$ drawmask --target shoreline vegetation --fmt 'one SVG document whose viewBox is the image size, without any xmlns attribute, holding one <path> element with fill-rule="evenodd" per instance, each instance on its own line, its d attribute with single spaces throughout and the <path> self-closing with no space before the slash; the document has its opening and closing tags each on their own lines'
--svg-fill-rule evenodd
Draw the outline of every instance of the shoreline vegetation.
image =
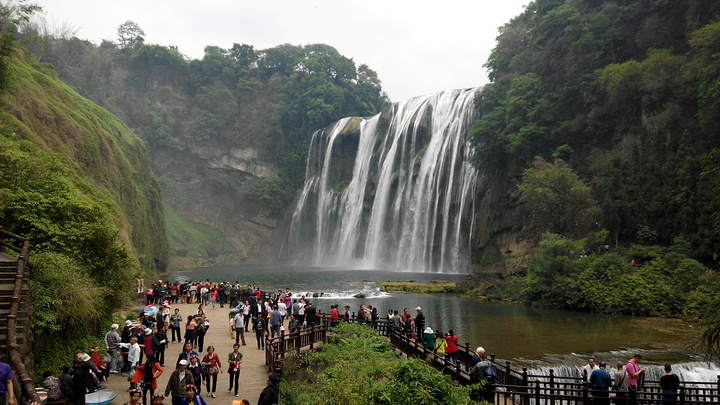
<svg viewBox="0 0 720 405">
<path fill-rule="evenodd" d="M 404 292 L 423 294 L 432 294 L 455 293 L 457 292 L 457 284 L 454 282 L 446 280 L 433 280 L 430 282 L 417 282 L 414 280 L 406 280 L 402 281 L 394 281 L 374 282 L 382 289 L 380 290 L 387 293 Z"/>
</svg>

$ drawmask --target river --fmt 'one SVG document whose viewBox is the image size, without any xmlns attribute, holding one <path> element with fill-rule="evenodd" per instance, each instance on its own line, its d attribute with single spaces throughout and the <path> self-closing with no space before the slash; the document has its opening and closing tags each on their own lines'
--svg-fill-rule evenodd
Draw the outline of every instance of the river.
<svg viewBox="0 0 720 405">
<path fill-rule="evenodd" d="M 692 380 L 716 381 L 720 370 L 720 364 L 702 362 L 702 356 L 686 347 L 688 336 L 697 335 L 695 330 L 678 320 L 592 314 L 579 312 L 540 309 L 514 304 L 491 303 L 459 298 L 451 294 L 423 295 L 380 292 L 374 281 L 408 281 L 428 282 L 434 280 L 461 281 L 465 275 L 454 274 L 416 273 L 333 268 L 316 268 L 258 265 L 254 266 L 221 266 L 172 272 L 164 279 L 175 281 L 187 280 L 238 281 L 243 285 L 256 284 L 265 291 L 290 288 L 294 296 L 306 295 L 310 298 L 323 313 L 328 313 L 332 304 L 349 305 L 355 313 L 361 304 L 376 306 L 381 317 L 385 317 L 389 309 L 400 310 L 407 308 L 414 317 L 416 307 L 421 307 L 426 317 L 426 326 L 446 332 L 452 328 L 462 344 L 467 342 L 472 349 L 482 345 L 488 353 L 534 370 L 546 370 L 549 366 L 563 373 L 572 373 L 574 369 L 584 364 L 588 355 L 612 364 L 620 360 L 626 361 L 635 353 L 642 353 L 645 363 L 651 365 L 649 379 L 660 376 L 660 366 L 665 363 L 677 364 L 676 369 Z M 363 294 L 366 298 L 355 298 L 355 294 Z"/>
</svg>

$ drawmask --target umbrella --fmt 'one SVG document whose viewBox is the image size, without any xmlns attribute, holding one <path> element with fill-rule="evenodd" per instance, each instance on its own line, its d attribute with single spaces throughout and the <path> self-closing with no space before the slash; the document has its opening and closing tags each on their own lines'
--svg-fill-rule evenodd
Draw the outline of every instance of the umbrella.
<svg viewBox="0 0 720 405">
<path fill-rule="evenodd" d="M 87 394 L 85 398 L 86 405 L 106 405 L 110 403 L 114 399 L 118 396 L 114 391 L 95 391 L 95 392 Z"/>
<path fill-rule="evenodd" d="M 138 311 L 139 314 L 155 315 L 158 311 L 158 308 L 155 306 L 146 306 Z"/>
</svg>

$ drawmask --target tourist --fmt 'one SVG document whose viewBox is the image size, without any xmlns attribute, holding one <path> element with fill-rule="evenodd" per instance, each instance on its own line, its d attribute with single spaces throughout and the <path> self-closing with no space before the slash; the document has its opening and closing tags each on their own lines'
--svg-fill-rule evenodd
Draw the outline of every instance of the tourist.
<svg viewBox="0 0 720 405">
<path fill-rule="evenodd" d="M 587 364 L 581 368 L 581 376 L 584 382 L 590 381 L 589 380 L 589 378 L 593 372 L 599 368 L 595 361 L 594 357 L 589 357 L 588 360 L 588 364 Z"/>
<path fill-rule="evenodd" d="M 606 370 L 606 362 L 601 361 L 598 368 L 593 371 L 590 376 L 589 381 L 592 392 L 593 403 L 603 405 L 609 404 L 609 389 L 613 382 L 612 378 Z"/>
<path fill-rule="evenodd" d="M 350 310 L 350 306 L 346 305 L 345 307 L 344 320 L 346 321 L 350 321 L 352 317 L 351 311 Z"/>
<path fill-rule="evenodd" d="M 51 371 L 45 371 L 43 374 L 43 381 L 42 383 L 43 387 L 47 392 L 47 402 L 58 402 L 62 397 L 62 392 L 60 388 L 60 381 L 57 377 L 53 376 Z M 4 402 L 1 403 L 4 404 Z"/>
<path fill-rule="evenodd" d="M 277 305 L 273 305 L 270 315 L 271 334 L 271 338 L 275 338 L 276 333 L 279 337 L 280 327 L 282 324 L 282 316 L 278 310 Z"/>
<path fill-rule="evenodd" d="M 158 324 L 157 326 L 163 325 L 167 322 L 168 322 L 170 314 L 170 303 L 166 300 L 163 304 L 161 311 L 157 312 L 162 315 L 162 316 L 158 318 Z"/>
<path fill-rule="evenodd" d="M 377 308 L 374 308 L 371 306 L 368 307 L 372 310 L 370 310 L 370 317 L 371 323 L 373 328 L 377 328 L 377 326 L 379 319 L 379 315 L 377 311 Z"/>
<path fill-rule="evenodd" d="M 85 405 L 85 397 L 88 390 L 91 389 L 93 383 L 92 378 L 91 368 L 89 364 L 90 356 L 85 353 L 79 353 L 76 357 L 77 363 L 73 371 L 73 404 L 78 405 Z M 11 393 L 11 389 L 7 391 Z M 14 400 L 13 396 L 10 397 Z"/>
<path fill-rule="evenodd" d="M 433 331 L 430 327 L 427 327 L 424 331 L 423 335 L 423 340 L 425 344 L 426 349 L 432 353 L 435 349 L 435 335 Z"/>
<path fill-rule="evenodd" d="M 201 317 L 205 317 L 206 315 L 205 311 L 204 310 L 204 305 L 201 303 L 196 311 L 196 315 Z"/>
<path fill-rule="evenodd" d="M 62 374 L 58 377 L 60 384 L 60 388 L 63 398 L 69 398 L 68 403 L 73 397 L 73 385 L 72 366 L 69 364 L 65 364 L 62 370 Z"/>
<path fill-rule="evenodd" d="M 132 335 L 132 323 L 130 320 L 126 320 L 121 334 L 121 338 L 120 343 L 129 343 Z M 121 371 L 124 373 L 128 373 L 130 370 L 130 365 L 128 359 L 128 354 L 129 350 L 127 346 L 123 346 L 118 344 L 123 359 L 123 363 Z"/>
<path fill-rule="evenodd" d="M 179 312 L 179 308 L 175 308 L 173 313 L 170 317 L 170 322 L 169 320 L 171 330 L 172 338 L 172 343 L 176 343 L 176 333 L 177 335 L 177 341 L 180 343 L 184 342 L 181 337 L 181 331 L 180 326 L 183 319 Z"/>
<path fill-rule="evenodd" d="M 129 401 L 123 405 L 136 405 L 140 404 L 140 400 L 142 396 L 142 391 L 139 389 L 131 389 L 128 391 L 130 397 Z"/>
<path fill-rule="evenodd" d="M 251 315 L 251 309 L 249 300 L 246 300 L 244 304 L 241 308 L 242 311 L 244 316 L 243 321 L 244 328 L 245 332 L 249 332 L 249 328 L 248 328 Z"/>
<path fill-rule="evenodd" d="M 413 337 L 413 327 L 412 327 L 414 319 L 410 316 L 409 315 L 405 317 L 404 329 L 405 337 L 409 339 Z"/>
<path fill-rule="evenodd" d="M 627 401 L 628 391 L 628 373 L 624 369 L 624 365 L 622 361 L 618 361 L 616 365 L 617 370 L 614 379 L 613 388 L 616 393 L 616 405 L 625 405 Z"/>
<path fill-rule="evenodd" d="M 339 308 L 339 306 L 340 305 L 336 304 L 331 306 L 331 312 L 329 318 L 329 323 L 331 327 L 334 327 L 338 325 L 340 321 Z M 296 317 L 292 318 L 296 320 Z"/>
<path fill-rule="evenodd" d="M 180 405 L 207 405 L 201 395 L 197 392 L 198 388 L 193 384 L 188 384 L 186 387 L 186 397 L 181 399 Z"/>
<path fill-rule="evenodd" d="M 488 358 L 483 347 L 479 347 L 476 353 L 480 359 L 473 367 L 470 372 L 470 381 L 472 385 L 487 380 L 493 376 L 488 373 L 493 366 L 492 363 Z M 493 393 L 489 388 L 488 384 L 484 384 L 480 389 L 471 391 L 471 399 L 478 401 L 484 400 L 493 404 Z"/>
<path fill-rule="evenodd" d="M 219 286 L 218 293 L 218 299 L 221 308 L 224 308 L 224 306 L 227 300 L 229 292 L 229 290 L 227 282 L 221 282 Z"/>
<path fill-rule="evenodd" d="M 198 354 L 197 352 L 193 350 L 193 346 L 191 342 L 186 340 L 183 352 L 180 353 L 176 362 L 176 368 L 179 368 L 180 363 L 183 359 L 184 360 L 186 361 L 186 365 L 190 363 L 189 362 L 190 356 L 194 355 L 197 356 Z"/>
<path fill-rule="evenodd" d="M 397 310 L 394 310 L 394 315 L 392 319 L 393 323 L 393 330 L 399 334 L 402 333 L 403 329 L 403 321 L 401 316 L 399 315 Z"/>
<path fill-rule="evenodd" d="M 279 396 L 280 390 L 279 386 L 280 378 L 275 374 L 270 374 L 267 381 L 267 385 L 261 393 L 258 401 L 258 405 L 271 405 L 279 403 Z"/>
<path fill-rule="evenodd" d="M 357 322 L 361 324 L 364 324 L 366 321 L 366 315 L 365 306 L 361 304 L 359 310 L 357 314 Z"/>
<path fill-rule="evenodd" d="M 628 387 L 629 391 L 637 391 L 638 387 L 638 380 L 640 375 L 646 371 L 645 367 L 639 370 L 638 365 L 642 360 L 642 356 L 639 354 L 635 354 L 633 358 L 628 361 L 626 368 L 628 375 Z"/>
<path fill-rule="evenodd" d="M 482 347 L 478 347 L 473 355 L 471 359 L 471 366 L 473 367 L 482 360 L 482 357 L 485 353 L 485 349 Z"/>
<path fill-rule="evenodd" d="M 165 405 L 164 403 L 165 395 L 162 393 L 157 393 L 153 395 L 152 400 L 152 405 Z"/>
<path fill-rule="evenodd" d="M 405 325 L 407 320 L 409 317 L 408 309 L 406 308 L 404 308 L 404 309 L 401 315 L 400 315 L 402 322 L 403 325 Z"/>
<path fill-rule="evenodd" d="M 144 329 L 143 344 L 143 351 L 144 355 L 148 357 L 153 356 L 151 357 L 156 357 L 155 348 L 160 347 L 159 341 L 154 335 L 151 328 Z"/>
<path fill-rule="evenodd" d="M 424 315 L 421 309 L 421 307 L 417 306 L 419 307 L 416 307 L 417 314 L 414 320 L 415 326 L 416 335 L 419 340 L 423 334 L 423 332 L 425 321 Z"/>
<path fill-rule="evenodd" d="M 199 297 L 199 301 L 201 304 L 201 306 L 209 305 L 208 304 L 209 293 L 209 289 L 208 284 L 204 283 L 203 283 L 201 285 L 200 283 Z"/>
<path fill-rule="evenodd" d="M 213 399 L 217 396 L 215 396 L 218 374 L 222 372 L 222 368 L 221 362 L 218 356 L 215 352 L 215 349 L 213 345 L 207 347 L 207 352 L 202 361 L 204 363 L 207 365 L 207 374 L 206 381 L 207 391 Z M 212 380 L 212 386 L 210 385 Z"/>
<path fill-rule="evenodd" d="M 305 316 L 305 311 L 306 303 L 305 298 L 303 295 L 298 303 L 298 318 L 297 318 L 301 325 L 305 326 L 306 325 Z"/>
<path fill-rule="evenodd" d="M 118 350 L 120 341 L 120 336 L 117 331 L 120 325 L 117 324 L 111 324 L 111 330 L 106 333 L 104 339 L 107 354 L 110 356 L 110 361 L 108 367 L 108 373 L 117 373 Z"/>
<path fill-rule="evenodd" d="M 290 334 L 297 332 L 301 331 L 300 330 L 301 325 L 299 323 L 295 318 L 295 316 L 291 314 L 288 323 L 288 329 Z M 332 326 L 333 324 L 332 317 L 330 325 Z"/>
<path fill-rule="evenodd" d="M 311 301 L 307 301 L 305 308 L 305 322 L 303 323 L 303 327 L 311 327 L 316 324 L 317 318 L 317 310 Z"/>
<path fill-rule="evenodd" d="M 204 371 L 198 355 L 191 355 L 189 359 L 189 363 L 187 366 L 187 371 L 192 375 L 198 391 L 198 394 L 201 390 L 203 380 L 206 375 Z"/>
<path fill-rule="evenodd" d="M 147 355 L 145 363 L 138 366 L 136 371 L 131 378 L 131 383 L 135 385 L 131 388 L 136 388 L 139 382 L 142 392 L 143 404 L 147 404 L 147 393 L 150 392 L 151 399 L 157 388 L 157 378 L 162 375 L 163 371 L 156 358 L 152 355 Z"/>
<path fill-rule="evenodd" d="M 293 299 L 292 302 L 292 304 L 290 308 L 290 312 L 295 318 L 295 319 L 299 321 L 299 306 L 298 301 L 297 299 Z"/>
<path fill-rule="evenodd" d="M 168 345 L 167 330 L 165 324 L 158 326 L 158 330 L 155 334 L 155 336 L 158 346 L 154 348 L 155 356 L 161 367 L 165 367 L 165 350 Z"/>
<path fill-rule="evenodd" d="M 188 318 L 185 328 L 186 332 L 185 333 L 184 340 L 191 343 L 196 348 L 196 339 L 195 330 L 197 327 L 196 317 L 196 315 L 188 316 Z"/>
<path fill-rule="evenodd" d="M 170 288 L 171 296 L 170 302 L 174 304 L 178 303 L 179 291 L 178 282 L 176 282 L 172 284 Z"/>
<path fill-rule="evenodd" d="M 217 287 L 212 287 L 209 292 L 210 297 L 210 301 L 212 305 L 212 308 L 215 309 L 219 288 Z"/>
<path fill-rule="evenodd" d="M 197 317 L 197 326 L 195 331 L 196 337 L 196 347 L 199 349 L 199 353 L 203 353 L 204 341 L 205 336 L 210 326 L 209 319 L 204 315 Z"/>
<path fill-rule="evenodd" d="M 245 332 L 244 321 L 245 315 L 243 310 L 238 308 L 239 310 L 237 314 L 233 317 L 232 322 L 232 326 L 236 332 L 235 341 L 238 345 L 241 339 L 243 345 L 247 345 L 246 344 L 244 333 Z"/>
<path fill-rule="evenodd" d="M 459 349 L 457 345 L 457 336 L 455 336 L 454 332 L 451 328 L 445 338 L 446 343 L 447 341 L 446 355 L 447 361 L 451 361 L 455 365 L 457 365 L 457 353 Z"/>
<path fill-rule="evenodd" d="M 253 327 L 256 335 L 257 345 L 259 350 L 264 350 L 265 346 L 264 341 L 264 330 L 265 332 L 264 322 L 260 315 L 254 318 L 254 323 Z"/>
<path fill-rule="evenodd" d="M 435 351 L 437 356 L 442 359 L 445 359 L 446 353 L 447 343 L 443 334 L 440 330 L 436 331 L 436 336 Z M 394 318 L 398 318 L 398 316 L 396 315 Z M 398 314 L 396 310 L 395 313 Z"/>
<path fill-rule="evenodd" d="M 678 390 L 680 383 L 679 377 L 672 372 L 672 368 L 670 364 L 665 364 L 664 369 L 666 374 L 660 378 L 659 384 L 662 391 L 662 403 L 665 405 L 673 405 L 677 404 L 677 396 Z"/>
<path fill-rule="evenodd" d="M 228 358 L 229 370 L 228 368 L 229 378 L 229 385 L 228 392 L 232 391 L 234 386 L 234 392 L 236 397 L 238 396 L 239 386 L 239 379 L 243 354 L 239 352 L 239 347 L 240 347 L 237 343 L 233 345 L 233 352 L 229 353 Z"/>
<path fill-rule="evenodd" d="M 290 288 L 286 288 L 286 291 L 284 297 L 284 302 L 287 308 L 291 308 L 292 300 L 292 294 L 289 289 Z"/>
<path fill-rule="evenodd" d="M 178 367 L 171 375 L 164 392 L 165 396 L 172 395 L 171 397 L 172 405 L 179 405 L 185 393 L 185 389 L 188 384 L 194 384 L 194 379 L 192 375 L 186 371 L 188 361 L 184 359 L 179 362 Z"/>
<path fill-rule="evenodd" d="M 288 313 L 287 312 L 287 307 L 283 299 L 278 299 L 277 305 L 278 311 L 280 314 L 283 320 L 287 317 Z"/>
<path fill-rule="evenodd" d="M 126 348 L 128 349 L 127 360 L 127 373 L 124 374 L 135 372 L 134 371 L 140 360 L 141 349 L 138 343 L 138 339 L 135 335 L 130 338 L 130 343 L 119 343 L 120 347 Z"/>
</svg>

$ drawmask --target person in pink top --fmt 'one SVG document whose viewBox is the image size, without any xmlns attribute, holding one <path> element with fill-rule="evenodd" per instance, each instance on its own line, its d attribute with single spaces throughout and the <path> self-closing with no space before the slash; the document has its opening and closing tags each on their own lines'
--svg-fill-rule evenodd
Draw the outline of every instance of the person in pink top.
<svg viewBox="0 0 720 405">
<path fill-rule="evenodd" d="M 212 287 L 210 291 L 211 302 L 212 304 L 212 308 L 215 309 L 218 293 L 218 288 L 216 287 Z"/>
<path fill-rule="evenodd" d="M 626 367 L 626 371 L 628 375 L 628 387 L 630 391 L 636 391 L 638 388 L 638 377 L 647 370 L 644 368 L 639 368 L 638 365 L 641 361 L 642 357 L 640 354 L 635 354 L 633 358 L 629 360 Z M 633 398 L 632 394 L 630 398 Z"/>
</svg>

